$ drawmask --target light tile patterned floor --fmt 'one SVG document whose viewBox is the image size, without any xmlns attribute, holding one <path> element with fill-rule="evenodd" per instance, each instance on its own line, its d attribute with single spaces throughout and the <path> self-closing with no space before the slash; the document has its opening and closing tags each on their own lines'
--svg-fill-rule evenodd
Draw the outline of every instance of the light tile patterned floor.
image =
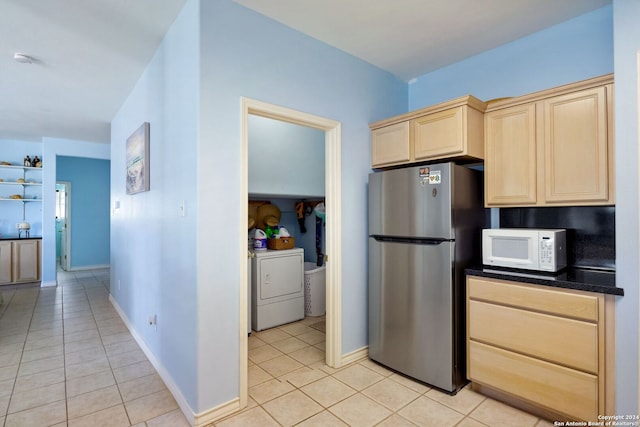
<svg viewBox="0 0 640 427">
<path fill-rule="evenodd" d="M 400 427 L 404 426 L 465 427 L 498 426 L 552 426 L 549 422 L 491 399 L 465 388 L 454 397 L 400 375 L 369 360 L 363 360 L 335 370 L 324 364 L 325 335 L 311 326 L 325 319 L 309 317 L 301 321 L 259 332 L 253 332 L 249 338 L 249 406 L 242 411 L 209 426 L 221 427 L 252 426 L 351 426 L 355 427 L 376 426 Z"/>
<path fill-rule="evenodd" d="M 118 426 L 179 427 L 189 425 L 163 382 L 131 336 L 108 300 L 109 270 L 95 270 L 73 273 L 59 272 L 60 287 L 54 288 L 24 287 L 0 288 L 5 301 L 0 307 L 0 427 L 80 426 L 103 427 Z M 252 427 L 283 426 L 448 426 L 551 426 L 547 422 L 478 394 L 466 388 L 453 397 L 399 375 L 369 360 L 363 360 L 337 370 L 324 365 L 325 334 L 312 327 L 324 318 L 307 318 L 302 321 L 251 334 L 249 338 L 249 405 L 242 412 L 210 425 L 217 427 L 244 426 Z"/>
<path fill-rule="evenodd" d="M 0 287 L 4 302 L 0 307 L 0 427 L 82 426 L 101 427 L 122 426 L 177 427 L 189 425 L 161 379 L 131 336 L 108 299 L 109 269 L 76 272 L 58 272 L 59 286 L 52 289 L 28 286 Z"/>
</svg>

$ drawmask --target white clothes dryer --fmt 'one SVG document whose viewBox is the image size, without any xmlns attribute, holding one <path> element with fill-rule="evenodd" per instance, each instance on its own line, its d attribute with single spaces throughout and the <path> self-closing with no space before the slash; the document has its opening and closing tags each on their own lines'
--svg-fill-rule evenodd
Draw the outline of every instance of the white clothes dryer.
<svg viewBox="0 0 640 427">
<path fill-rule="evenodd" d="M 252 301 L 251 312 L 251 322 L 253 330 L 258 331 L 299 320 L 304 318 L 304 251 L 301 247 L 295 249 L 255 251 L 255 256 L 251 261 L 251 297 Z"/>
</svg>

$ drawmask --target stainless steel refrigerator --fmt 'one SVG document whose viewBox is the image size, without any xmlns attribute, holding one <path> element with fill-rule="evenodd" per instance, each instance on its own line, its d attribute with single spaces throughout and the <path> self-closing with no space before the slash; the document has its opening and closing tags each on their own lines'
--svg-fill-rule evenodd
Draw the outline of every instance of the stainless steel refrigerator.
<svg viewBox="0 0 640 427">
<path fill-rule="evenodd" d="M 482 172 L 450 163 L 444 163 L 371 173 L 369 176 L 369 354 L 370 358 L 394 370 L 450 393 L 455 393 L 466 383 L 464 297 L 464 268 L 472 263 L 481 262 L 481 230 L 485 223 Z"/>
</svg>

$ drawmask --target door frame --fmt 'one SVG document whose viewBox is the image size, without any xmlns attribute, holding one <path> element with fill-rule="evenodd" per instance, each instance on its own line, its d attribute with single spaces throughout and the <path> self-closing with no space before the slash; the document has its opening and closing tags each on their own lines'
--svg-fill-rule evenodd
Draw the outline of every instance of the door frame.
<svg viewBox="0 0 640 427">
<path fill-rule="evenodd" d="M 341 123 L 337 121 L 252 99 L 241 97 L 241 190 L 242 198 L 240 218 L 246 218 L 241 223 L 240 234 L 243 238 L 240 251 L 240 322 L 239 376 L 240 408 L 246 407 L 248 400 L 248 355 L 247 316 L 249 279 L 247 274 L 248 260 L 246 247 L 248 206 L 248 115 L 255 115 L 321 130 L 325 132 L 325 170 L 326 244 L 327 259 L 326 268 L 326 345 L 325 362 L 328 366 L 336 368 L 342 365 L 342 258 L 341 249 L 342 245 L 341 216 Z"/>
<path fill-rule="evenodd" d="M 65 231 L 63 234 L 64 242 L 61 241 L 61 248 L 65 248 L 61 252 L 61 265 L 64 271 L 70 271 L 71 267 L 71 241 L 70 237 L 71 233 L 71 182 L 67 181 L 56 181 L 56 185 L 63 185 L 65 189 L 65 222 L 66 220 Z M 63 264 L 62 256 L 66 255 Z"/>
</svg>

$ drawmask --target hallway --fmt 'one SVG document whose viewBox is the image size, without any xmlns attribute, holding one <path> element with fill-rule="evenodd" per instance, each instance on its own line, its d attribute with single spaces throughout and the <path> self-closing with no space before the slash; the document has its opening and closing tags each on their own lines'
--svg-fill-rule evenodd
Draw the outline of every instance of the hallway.
<svg viewBox="0 0 640 427">
<path fill-rule="evenodd" d="M 72 272 L 58 271 L 59 286 L 55 288 L 23 287 L 10 289 L 0 288 L 5 301 L 0 307 L 0 427 L 63 426 L 128 426 L 171 427 L 188 426 L 187 422 L 165 385 L 136 343 L 108 299 L 109 269 Z"/>
</svg>

